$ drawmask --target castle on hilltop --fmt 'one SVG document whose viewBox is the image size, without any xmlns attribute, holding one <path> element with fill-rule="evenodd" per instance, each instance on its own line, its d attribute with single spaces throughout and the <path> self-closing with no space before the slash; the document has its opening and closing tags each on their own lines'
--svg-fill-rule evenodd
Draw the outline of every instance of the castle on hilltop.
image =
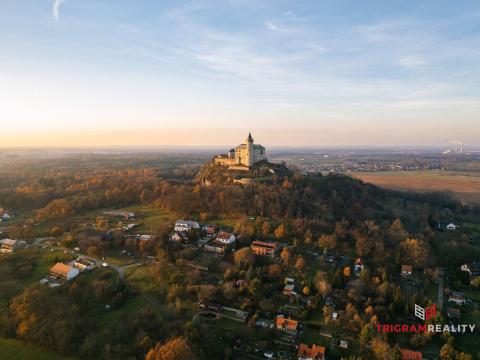
<svg viewBox="0 0 480 360">
<path fill-rule="evenodd" d="M 227 154 L 218 155 L 214 157 L 214 163 L 224 166 L 228 166 L 229 169 L 240 170 L 247 170 L 255 164 L 267 160 L 265 148 L 259 144 L 254 144 L 254 140 L 249 132 L 248 138 L 241 144 L 234 148 L 230 149 Z"/>
</svg>

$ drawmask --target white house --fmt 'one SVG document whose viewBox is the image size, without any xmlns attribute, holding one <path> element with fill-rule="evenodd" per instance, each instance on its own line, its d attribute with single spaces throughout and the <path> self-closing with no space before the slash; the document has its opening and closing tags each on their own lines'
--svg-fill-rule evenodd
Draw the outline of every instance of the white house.
<svg viewBox="0 0 480 360">
<path fill-rule="evenodd" d="M 177 220 L 175 224 L 174 230 L 177 231 L 188 231 L 192 229 L 200 229 L 200 225 L 198 222 L 194 221 L 181 220 Z"/>
<path fill-rule="evenodd" d="M 94 262 L 82 257 L 78 257 L 77 260 L 75 260 L 71 263 L 73 266 L 74 267 L 81 271 L 87 271 L 95 268 L 95 264 Z"/>
<path fill-rule="evenodd" d="M 449 223 L 446 227 L 447 230 L 456 230 L 456 225 L 452 223 Z"/>
<path fill-rule="evenodd" d="M 478 261 L 474 261 L 474 262 L 461 265 L 461 270 L 467 272 L 472 276 L 472 275 L 475 276 L 480 274 L 480 262 Z"/>
<path fill-rule="evenodd" d="M 232 244 L 235 242 L 236 238 L 232 233 L 224 231 L 221 231 L 217 234 L 216 239 L 217 241 L 224 244 Z"/>
<path fill-rule="evenodd" d="M 26 245 L 25 241 L 16 240 L 12 239 L 2 239 L 4 240 L 0 240 L 0 252 L 7 253 L 12 253 L 16 250 Z"/>
<path fill-rule="evenodd" d="M 174 232 L 171 236 L 171 240 L 177 242 L 188 242 L 189 239 L 188 238 L 187 234 L 186 234 L 183 232 Z"/>
</svg>

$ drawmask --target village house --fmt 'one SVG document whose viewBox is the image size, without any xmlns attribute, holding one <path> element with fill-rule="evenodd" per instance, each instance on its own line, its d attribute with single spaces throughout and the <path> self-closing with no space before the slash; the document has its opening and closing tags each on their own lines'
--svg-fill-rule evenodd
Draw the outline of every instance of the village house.
<svg viewBox="0 0 480 360">
<path fill-rule="evenodd" d="M 248 285 L 248 281 L 244 279 L 240 279 L 235 282 L 236 286 L 236 287 L 240 287 L 247 286 Z"/>
<path fill-rule="evenodd" d="M 0 208 L 0 222 L 5 221 L 9 221 L 11 219 L 11 215 L 8 213 L 2 208 Z"/>
<path fill-rule="evenodd" d="M 217 226 L 213 225 L 208 225 L 210 226 L 205 226 L 204 228 L 206 235 L 206 236 L 210 238 L 215 236 L 217 232 L 218 229 Z"/>
<path fill-rule="evenodd" d="M 12 253 L 20 248 L 27 246 L 25 241 L 10 239 L 2 239 L 4 240 L 0 240 L 0 252 L 5 253 Z"/>
<path fill-rule="evenodd" d="M 300 343 L 298 350 L 298 360 L 324 360 L 325 358 L 325 347 L 314 344 L 310 347 L 306 344 Z"/>
<path fill-rule="evenodd" d="M 282 294 L 283 295 L 289 297 L 296 295 L 298 294 L 294 291 L 295 287 L 294 284 L 286 284 L 284 287 Z"/>
<path fill-rule="evenodd" d="M 410 265 L 402 265 L 400 275 L 403 276 L 408 276 L 412 275 L 413 269 L 414 268 Z"/>
<path fill-rule="evenodd" d="M 278 315 L 275 319 L 275 328 L 291 335 L 295 335 L 295 337 L 298 333 L 298 321 L 288 318 L 286 318 L 282 315 Z"/>
<path fill-rule="evenodd" d="M 56 263 L 50 270 L 50 274 L 52 277 L 66 281 L 68 281 L 74 278 L 79 275 L 79 271 L 77 268 L 61 263 Z"/>
<path fill-rule="evenodd" d="M 456 225 L 453 223 L 449 223 L 446 227 L 446 229 L 452 231 L 456 230 Z"/>
<path fill-rule="evenodd" d="M 171 236 L 171 240 L 175 242 L 182 243 L 189 242 L 189 239 L 187 234 L 183 232 L 175 231 Z"/>
<path fill-rule="evenodd" d="M 277 255 L 279 248 L 276 242 L 253 241 L 250 247 L 252 251 L 255 255 L 268 257 L 273 258 Z"/>
<path fill-rule="evenodd" d="M 461 310 L 456 308 L 448 307 L 447 308 L 447 313 L 446 311 L 447 317 L 452 318 L 460 318 L 461 312 Z"/>
<path fill-rule="evenodd" d="M 86 271 L 91 270 L 95 267 L 95 263 L 83 257 L 78 257 L 77 259 L 72 262 L 72 266 L 76 268 L 81 271 Z"/>
<path fill-rule="evenodd" d="M 363 260 L 361 258 L 357 258 L 355 261 L 354 269 L 354 273 L 357 275 L 363 270 L 365 266 Z"/>
<path fill-rule="evenodd" d="M 475 262 L 468 263 L 461 265 L 461 270 L 469 273 L 471 277 L 472 276 L 476 276 L 480 275 L 480 261 L 473 261 Z"/>
<path fill-rule="evenodd" d="M 189 231 L 193 229 L 200 229 L 200 225 L 197 221 L 177 220 L 175 224 L 174 230 L 176 231 L 183 232 Z"/>
<path fill-rule="evenodd" d="M 235 242 L 236 238 L 232 233 L 225 231 L 220 231 L 215 238 L 217 242 L 229 245 L 233 244 Z"/>
<path fill-rule="evenodd" d="M 466 302 L 465 297 L 463 292 L 460 292 L 452 291 L 449 295 L 448 301 L 456 304 L 461 306 L 465 305 Z"/>
<path fill-rule="evenodd" d="M 259 327 L 267 329 L 273 329 L 274 325 L 274 322 L 271 320 L 263 318 L 259 318 L 255 323 L 256 326 Z"/>
<path fill-rule="evenodd" d="M 233 243 L 226 243 L 220 242 L 215 239 L 210 242 L 205 244 L 203 247 L 204 252 L 217 254 L 222 255 L 226 254 L 229 251 L 233 248 Z"/>
<path fill-rule="evenodd" d="M 422 353 L 417 351 L 415 351 L 408 349 L 401 348 L 400 350 L 402 358 L 402 360 L 422 360 Z"/>
<path fill-rule="evenodd" d="M 136 240 L 139 241 L 149 241 L 153 239 L 155 237 L 152 235 L 140 235 L 136 237 Z"/>
</svg>

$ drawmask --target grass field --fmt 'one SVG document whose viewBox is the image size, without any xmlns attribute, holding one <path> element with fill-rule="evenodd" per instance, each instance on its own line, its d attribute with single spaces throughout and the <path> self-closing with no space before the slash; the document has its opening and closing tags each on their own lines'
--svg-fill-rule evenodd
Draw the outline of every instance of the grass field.
<svg viewBox="0 0 480 360">
<path fill-rule="evenodd" d="M 4 338 L 0 336 L 0 358 L 4 360 L 65 360 L 69 359 L 73 360 L 73 358 L 62 357 L 51 352 L 43 350 L 42 348 L 31 345 L 19 340 L 9 339 Z"/>
<path fill-rule="evenodd" d="M 350 175 L 364 181 L 378 186 L 397 190 L 427 192 L 434 191 L 446 191 L 450 192 L 456 197 L 463 202 L 480 204 L 480 173 L 474 172 L 429 171 L 399 171 L 397 172 L 381 172 L 351 173 Z"/>
</svg>

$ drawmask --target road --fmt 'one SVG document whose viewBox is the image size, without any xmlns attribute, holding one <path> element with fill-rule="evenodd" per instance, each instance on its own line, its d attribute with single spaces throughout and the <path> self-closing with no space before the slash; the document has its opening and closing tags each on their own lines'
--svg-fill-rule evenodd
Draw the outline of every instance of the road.
<svg viewBox="0 0 480 360">
<path fill-rule="evenodd" d="M 444 299 L 443 298 L 444 293 L 443 288 L 444 286 L 443 271 L 441 268 L 437 268 L 438 274 L 438 292 L 437 303 L 437 307 L 441 312 L 443 308 L 443 303 Z"/>
</svg>

